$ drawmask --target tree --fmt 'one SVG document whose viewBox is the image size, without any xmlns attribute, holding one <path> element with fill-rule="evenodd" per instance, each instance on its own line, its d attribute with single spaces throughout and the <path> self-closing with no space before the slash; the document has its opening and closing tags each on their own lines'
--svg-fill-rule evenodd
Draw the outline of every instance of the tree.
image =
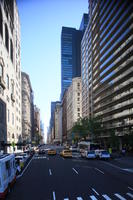
<svg viewBox="0 0 133 200">
<path fill-rule="evenodd" d="M 101 132 L 102 132 L 102 128 L 101 124 L 102 124 L 100 120 L 98 119 L 100 118 L 95 118 L 97 117 L 93 118 L 90 118 L 88 121 L 88 127 L 89 133 L 92 139 L 93 140 L 97 139 Z"/>
<path fill-rule="evenodd" d="M 88 135 L 88 118 L 79 118 L 75 124 L 72 129 L 73 137 L 75 137 L 79 139 L 84 138 L 85 140 Z"/>
</svg>

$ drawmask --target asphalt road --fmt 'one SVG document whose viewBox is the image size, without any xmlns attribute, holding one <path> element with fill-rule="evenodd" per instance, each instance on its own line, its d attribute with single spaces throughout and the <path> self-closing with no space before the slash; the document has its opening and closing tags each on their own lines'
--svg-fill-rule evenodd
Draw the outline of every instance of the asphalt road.
<svg viewBox="0 0 133 200">
<path fill-rule="evenodd" d="M 89 199 L 96 200 L 104 199 L 108 200 L 112 199 L 113 200 L 117 199 L 118 200 L 129 200 L 133 199 L 133 159 L 126 159 L 122 158 L 111 161 L 89 160 L 84 159 L 80 158 L 64 159 L 58 155 L 54 156 L 42 155 L 37 155 L 39 156 L 34 156 L 26 169 L 22 175 L 18 178 L 16 183 L 7 197 L 7 200 L 85 200 Z"/>
</svg>

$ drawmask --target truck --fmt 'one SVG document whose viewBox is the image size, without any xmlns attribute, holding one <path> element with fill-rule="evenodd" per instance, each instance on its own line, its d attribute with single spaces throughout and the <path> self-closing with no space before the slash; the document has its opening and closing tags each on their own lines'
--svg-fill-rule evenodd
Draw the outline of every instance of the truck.
<svg viewBox="0 0 133 200">
<path fill-rule="evenodd" d="M 2 154 L 4 155 L 0 155 L 0 199 L 4 199 L 9 191 L 10 191 L 11 188 L 14 184 L 16 180 L 16 172 L 15 155 L 13 154 Z"/>
</svg>

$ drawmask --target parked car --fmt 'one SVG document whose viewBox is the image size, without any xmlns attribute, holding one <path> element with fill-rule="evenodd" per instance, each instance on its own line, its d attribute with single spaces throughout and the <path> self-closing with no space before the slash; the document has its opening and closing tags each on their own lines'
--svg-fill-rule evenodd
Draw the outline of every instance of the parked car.
<svg viewBox="0 0 133 200">
<path fill-rule="evenodd" d="M 108 151 L 104 150 L 102 150 L 101 152 L 100 150 L 99 157 L 101 159 L 107 159 L 105 160 L 110 159 L 110 153 Z"/>
<path fill-rule="evenodd" d="M 95 159 L 96 157 L 96 155 L 94 150 L 90 150 L 92 151 L 88 151 L 86 155 L 86 158 L 91 159 Z"/>
<path fill-rule="evenodd" d="M 40 149 L 38 153 L 41 154 L 45 154 L 45 150 L 44 149 Z"/>
<path fill-rule="evenodd" d="M 70 149 L 72 152 L 72 157 L 78 158 L 76 157 L 81 157 L 81 155 L 77 148 L 70 148 Z"/>
<path fill-rule="evenodd" d="M 72 156 L 72 151 L 70 150 L 65 149 L 67 150 L 62 150 L 60 153 L 61 156 L 66 158 L 67 157 L 71 158 Z"/>
<path fill-rule="evenodd" d="M 16 179 L 16 170 L 15 159 L 15 155 L 13 154 L 3 154 L 5 155 L 0 155 L 0 198 L 4 199 L 6 195 L 14 183 L 15 183 Z"/>
</svg>

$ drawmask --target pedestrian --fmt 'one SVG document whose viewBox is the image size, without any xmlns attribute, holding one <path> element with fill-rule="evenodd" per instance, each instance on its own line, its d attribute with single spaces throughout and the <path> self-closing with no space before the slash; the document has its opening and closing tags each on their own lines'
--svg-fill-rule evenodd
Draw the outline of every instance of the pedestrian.
<svg viewBox="0 0 133 200">
<path fill-rule="evenodd" d="M 124 157 L 126 152 L 126 151 L 125 147 L 124 149 L 123 147 L 121 152 Z"/>
<path fill-rule="evenodd" d="M 16 174 L 17 176 L 21 171 L 20 165 L 17 165 L 17 169 Z"/>
</svg>

